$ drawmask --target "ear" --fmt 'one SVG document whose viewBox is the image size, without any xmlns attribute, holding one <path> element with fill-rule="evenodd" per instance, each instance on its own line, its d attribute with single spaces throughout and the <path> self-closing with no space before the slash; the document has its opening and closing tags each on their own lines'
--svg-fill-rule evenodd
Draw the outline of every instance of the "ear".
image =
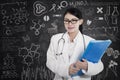
<svg viewBox="0 0 120 80">
<path fill-rule="evenodd" d="M 83 24 L 83 19 L 80 19 L 79 21 L 79 25 Z"/>
</svg>

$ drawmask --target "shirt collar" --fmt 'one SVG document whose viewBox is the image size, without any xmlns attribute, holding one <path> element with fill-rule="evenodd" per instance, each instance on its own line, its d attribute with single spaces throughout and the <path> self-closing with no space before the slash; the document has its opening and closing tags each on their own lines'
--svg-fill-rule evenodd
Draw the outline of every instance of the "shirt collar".
<svg viewBox="0 0 120 80">
<path fill-rule="evenodd" d="M 73 42 L 77 43 L 75 42 L 80 41 L 81 38 L 82 40 L 82 32 L 81 34 L 80 30 L 74 39 Z M 68 32 L 65 33 L 67 38 L 67 42 L 71 43 L 70 42 L 70 38 Z"/>
</svg>

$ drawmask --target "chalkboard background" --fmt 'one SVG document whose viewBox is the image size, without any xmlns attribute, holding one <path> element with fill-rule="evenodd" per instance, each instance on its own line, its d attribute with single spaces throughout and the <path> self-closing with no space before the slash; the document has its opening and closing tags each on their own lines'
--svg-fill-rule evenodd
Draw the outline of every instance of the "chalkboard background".
<svg viewBox="0 0 120 80">
<path fill-rule="evenodd" d="M 120 80 L 120 35 L 120 2 L 116 0 L 102 0 L 104 1 L 98 0 L 0 0 L 0 80 L 52 80 L 54 76 L 54 74 L 49 70 L 48 69 L 45 64 L 46 62 L 46 52 L 48 48 L 50 39 L 52 35 L 61 32 L 65 32 L 62 19 L 63 13 L 68 7 L 76 7 L 80 9 L 82 11 L 84 19 L 83 30 L 84 34 L 88 35 L 96 39 L 111 39 L 112 43 L 105 53 L 105 54 L 102 59 L 102 60 L 104 64 L 104 69 L 101 73 L 97 75 L 92 77 L 92 80 Z"/>
</svg>

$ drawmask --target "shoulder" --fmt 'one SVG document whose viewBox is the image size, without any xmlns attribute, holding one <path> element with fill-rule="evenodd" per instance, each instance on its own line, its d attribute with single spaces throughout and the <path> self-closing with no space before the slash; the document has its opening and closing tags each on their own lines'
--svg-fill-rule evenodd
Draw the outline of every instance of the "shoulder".
<svg viewBox="0 0 120 80">
<path fill-rule="evenodd" d="M 89 36 L 85 35 L 83 35 L 84 37 L 86 48 L 87 46 L 91 40 L 95 40 L 95 39 Z"/>
<path fill-rule="evenodd" d="M 60 39 L 64 33 L 60 33 L 52 35 L 51 40 L 55 40 L 56 41 Z"/>
<path fill-rule="evenodd" d="M 86 41 L 87 40 L 88 41 L 95 40 L 95 39 L 87 35 L 83 35 Z"/>
<path fill-rule="evenodd" d="M 51 37 L 57 38 L 60 37 L 65 33 L 57 33 L 59 34 L 55 34 Z"/>
</svg>

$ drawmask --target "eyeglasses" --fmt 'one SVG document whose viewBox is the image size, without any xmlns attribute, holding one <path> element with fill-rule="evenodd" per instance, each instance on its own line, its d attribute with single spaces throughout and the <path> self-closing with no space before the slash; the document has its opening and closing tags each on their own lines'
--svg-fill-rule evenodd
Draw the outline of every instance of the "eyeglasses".
<svg viewBox="0 0 120 80">
<path fill-rule="evenodd" d="M 76 24 L 78 20 L 79 22 L 79 19 L 70 19 L 72 20 L 67 19 L 65 20 L 64 21 L 65 24 L 69 24 L 71 21 L 72 24 Z"/>
</svg>

